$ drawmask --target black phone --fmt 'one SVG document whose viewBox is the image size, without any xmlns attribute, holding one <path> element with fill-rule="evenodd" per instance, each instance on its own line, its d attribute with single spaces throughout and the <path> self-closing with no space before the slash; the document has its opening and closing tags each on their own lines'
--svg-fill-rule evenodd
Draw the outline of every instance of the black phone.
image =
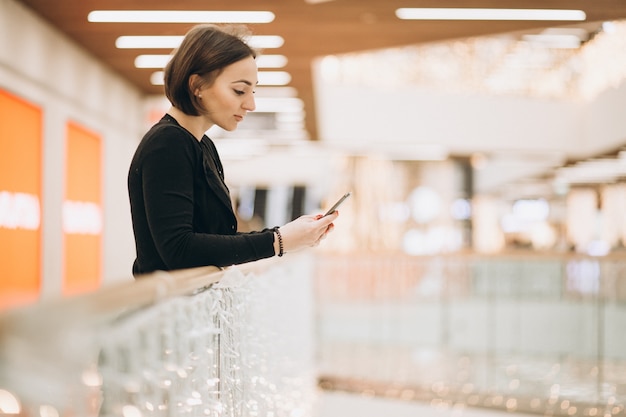
<svg viewBox="0 0 626 417">
<path fill-rule="evenodd" d="M 339 206 L 351 195 L 351 192 L 348 192 L 342 196 L 324 215 L 324 217 L 329 215 L 336 211 Z"/>
</svg>

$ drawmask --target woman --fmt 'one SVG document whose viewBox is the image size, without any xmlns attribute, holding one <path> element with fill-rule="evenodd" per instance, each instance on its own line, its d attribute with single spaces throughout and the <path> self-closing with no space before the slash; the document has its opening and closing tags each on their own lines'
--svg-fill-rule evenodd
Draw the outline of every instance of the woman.
<svg viewBox="0 0 626 417">
<path fill-rule="evenodd" d="M 250 233 L 237 233 L 237 223 L 228 189 L 225 183 L 222 165 L 214 144 L 204 133 L 214 125 L 231 132 L 248 112 L 255 110 L 254 91 L 257 81 L 256 53 L 243 40 L 243 33 L 236 27 L 219 27 L 212 25 L 199 25 L 189 31 L 165 69 L 165 93 L 172 106 L 160 121 L 148 131 L 137 148 L 129 170 L 128 185 L 137 255 L 132 272 L 136 276 L 158 270 L 172 270 L 209 265 L 221 267 L 253 261 L 317 245 L 333 228 L 336 212 L 328 216 L 303 216 L 283 226 Z"/>
</svg>

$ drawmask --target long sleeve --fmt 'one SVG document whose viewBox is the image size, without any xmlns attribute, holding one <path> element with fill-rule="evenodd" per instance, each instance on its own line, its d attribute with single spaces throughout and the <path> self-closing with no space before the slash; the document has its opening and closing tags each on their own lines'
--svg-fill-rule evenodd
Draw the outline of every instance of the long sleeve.
<svg viewBox="0 0 626 417">
<path fill-rule="evenodd" d="M 236 222 L 226 188 L 216 182 L 221 181 L 217 172 L 206 172 L 203 162 L 201 149 L 197 140 L 177 126 L 164 126 L 152 131 L 144 139 L 138 148 L 129 173 L 129 191 L 137 251 L 137 258 L 132 271 L 137 274 L 159 270 L 172 270 L 206 265 L 225 266 L 252 261 L 273 256 L 274 252 L 273 244 L 274 234 L 269 228 L 258 232 L 236 233 Z"/>
</svg>

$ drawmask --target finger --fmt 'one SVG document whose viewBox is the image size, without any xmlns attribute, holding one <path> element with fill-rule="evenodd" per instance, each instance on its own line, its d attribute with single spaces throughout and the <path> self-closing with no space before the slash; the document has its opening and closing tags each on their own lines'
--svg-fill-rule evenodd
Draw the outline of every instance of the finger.
<svg viewBox="0 0 626 417">
<path fill-rule="evenodd" d="M 336 211 L 332 213 L 319 219 L 319 220 L 324 226 L 325 227 L 332 223 L 337 217 L 338 216 L 338 212 Z"/>
</svg>

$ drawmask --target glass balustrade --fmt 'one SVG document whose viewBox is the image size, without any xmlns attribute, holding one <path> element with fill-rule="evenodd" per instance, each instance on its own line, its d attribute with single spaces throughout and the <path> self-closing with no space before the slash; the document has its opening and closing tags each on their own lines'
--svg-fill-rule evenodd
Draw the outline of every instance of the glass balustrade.
<svg viewBox="0 0 626 417">
<path fill-rule="evenodd" d="M 626 400 L 626 339 L 623 329 L 626 322 L 626 259 L 619 256 L 596 258 L 583 256 L 545 255 L 408 257 L 403 255 L 363 254 L 346 256 L 326 256 L 318 263 L 317 280 L 319 370 L 323 387 L 373 393 L 408 399 L 419 399 L 438 403 L 461 404 L 549 415 L 608 416 L 623 413 Z"/>
</svg>

